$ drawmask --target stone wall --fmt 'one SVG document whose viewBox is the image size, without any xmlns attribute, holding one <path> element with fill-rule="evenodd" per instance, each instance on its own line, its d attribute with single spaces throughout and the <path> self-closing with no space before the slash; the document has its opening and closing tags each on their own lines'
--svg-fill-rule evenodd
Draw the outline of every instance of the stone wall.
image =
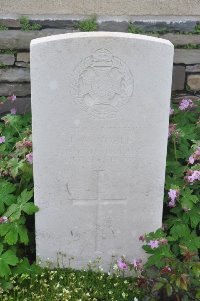
<svg viewBox="0 0 200 301">
<path fill-rule="evenodd" d="M 0 20 L 0 24 L 7 26 L 8 30 L 0 31 L 0 96 L 8 96 L 14 94 L 17 96 L 17 100 L 15 104 L 19 113 L 23 113 L 30 110 L 30 97 L 31 93 L 30 86 L 30 70 L 29 61 L 30 63 L 29 49 L 30 41 L 36 38 L 50 35 L 66 33 L 67 32 L 77 31 L 77 22 L 69 20 L 59 20 L 55 21 L 49 20 L 37 20 L 42 26 L 41 30 L 22 31 L 19 20 L 9 19 Z M 173 23 L 173 32 L 169 32 L 162 35 L 155 31 L 153 35 L 169 40 L 175 45 L 174 68 L 173 76 L 172 95 L 178 99 L 186 94 L 194 98 L 199 97 L 200 93 L 200 34 L 196 34 L 176 33 L 175 27 L 182 25 Z M 124 22 L 105 22 L 98 25 L 98 30 L 123 31 L 128 31 L 128 23 Z M 10 112 L 9 111 L 14 104 L 9 101 L 6 103 L 0 106 L 0 113 Z M 140 24 L 142 28 L 148 32 L 153 25 L 156 28 L 162 28 L 154 24 Z M 185 28 L 185 23 L 183 23 L 183 27 Z"/>
<path fill-rule="evenodd" d="M 77 0 L 73 1 L 69 0 L 24 0 L 0 0 L 0 13 L 5 14 L 37 14 L 66 15 L 87 15 L 94 14 L 106 16 L 176 16 L 195 16 L 200 15 L 200 0 Z"/>
</svg>

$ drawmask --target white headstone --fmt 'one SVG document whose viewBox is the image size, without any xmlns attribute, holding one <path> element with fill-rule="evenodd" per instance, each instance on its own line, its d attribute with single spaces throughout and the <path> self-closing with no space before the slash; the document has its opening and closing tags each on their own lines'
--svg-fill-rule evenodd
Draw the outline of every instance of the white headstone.
<svg viewBox="0 0 200 301">
<path fill-rule="evenodd" d="M 89 261 L 101 256 L 103 265 L 107 270 L 113 256 L 118 257 L 125 254 L 131 259 L 145 257 L 138 239 L 140 235 L 161 227 L 166 156 L 173 56 L 173 45 L 168 41 L 148 36 L 118 33 L 99 32 L 97 33 L 77 33 L 54 36 L 33 40 L 31 44 L 31 71 L 32 93 L 33 135 L 35 202 L 40 209 L 36 216 L 36 242 L 37 252 L 42 260 L 49 260 L 56 263 L 61 252 L 66 266 L 70 257 L 74 257 L 72 265 L 77 268 L 86 266 Z"/>
</svg>

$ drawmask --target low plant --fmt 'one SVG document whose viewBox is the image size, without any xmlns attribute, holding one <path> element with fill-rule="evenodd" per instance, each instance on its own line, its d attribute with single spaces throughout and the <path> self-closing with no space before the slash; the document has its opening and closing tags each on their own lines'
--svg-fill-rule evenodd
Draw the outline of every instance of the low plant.
<svg viewBox="0 0 200 301">
<path fill-rule="evenodd" d="M 17 52 L 17 50 L 9 49 L 0 49 L 0 54 L 14 54 L 14 56 Z"/>
<path fill-rule="evenodd" d="M 149 256 L 147 261 L 143 266 L 140 259 L 135 259 L 130 263 L 125 258 L 121 258 L 118 262 L 118 269 L 123 271 L 127 270 L 134 271 L 137 275 L 138 286 L 143 290 L 143 301 L 149 301 L 162 300 L 185 301 L 200 300 L 200 263 L 199 259 L 200 243 L 200 156 L 200 101 L 193 102 L 191 99 L 183 99 L 180 103 L 173 106 L 170 111 L 169 138 L 168 149 L 165 188 L 163 224 L 163 228 L 148 234 L 142 234 L 139 239 L 145 244 L 143 248 Z"/>
<path fill-rule="evenodd" d="M 200 24 L 197 24 L 195 27 L 195 28 L 193 32 L 195 34 L 200 34 Z"/>
<path fill-rule="evenodd" d="M 170 113 L 169 136 L 165 188 L 163 223 L 163 228 L 151 233 L 141 233 L 140 241 L 144 243 L 143 248 L 149 256 L 147 262 L 143 265 L 141 259 L 134 258 L 131 263 L 124 257 L 120 258 L 114 268 L 115 275 L 111 276 L 107 274 L 80 271 L 64 270 L 57 269 L 56 271 L 42 270 L 31 262 L 35 261 L 33 215 L 38 209 L 33 203 L 32 149 L 31 134 L 31 115 L 19 116 L 8 114 L 2 118 L 0 124 L 0 152 L 1 156 L 0 167 L 0 272 L 0 287 L 12 289 L 8 292 L 3 292 L 4 300 L 41 300 L 64 300 L 69 297 L 73 300 L 125 300 L 154 301 L 158 300 L 181 301 L 196 301 L 200 299 L 200 288 L 199 284 L 200 268 L 199 256 L 200 244 L 200 142 L 200 101 L 193 101 L 189 98 L 185 98 L 171 108 Z M 7 98 L 1 97 L 2 103 L 6 100 L 14 102 L 17 96 L 13 95 Z M 132 277 L 123 278 L 126 271 L 133 272 Z M 55 272 L 55 278 L 50 274 Z"/>
<path fill-rule="evenodd" d="M 54 270 L 44 269 L 40 271 L 32 269 L 31 273 L 21 274 L 15 276 L 11 278 L 12 289 L 3 292 L 0 300 L 27 301 L 43 300 L 54 301 L 58 300 L 63 301 L 69 300 L 74 301 L 82 300 L 83 301 L 98 301 L 102 300 L 107 301 L 118 301 L 127 300 L 138 301 L 138 296 L 140 296 L 140 290 L 136 287 L 135 282 L 132 277 L 126 278 L 122 278 L 115 275 L 109 275 L 100 270 L 96 272 L 91 270 L 83 271 L 85 270 L 80 271 L 69 269 L 58 269 Z"/>
<path fill-rule="evenodd" d="M 97 20 L 96 22 L 96 17 L 91 17 L 91 18 L 79 21 L 76 27 L 81 31 L 86 32 L 92 31 L 96 31 L 98 27 Z"/>
<path fill-rule="evenodd" d="M 6 286 L 11 275 L 13 275 L 13 267 L 19 266 L 22 258 L 27 257 L 33 261 L 34 257 L 33 248 L 34 244 L 34 240 L 31 234 L 34 230 L 34 221 L 31 216 L 38 210 L 33 201 L 33 187 L 32 164 L 32 157 L 31 126 L 31 120 L 30 115 L 23 116 L 23 117 L 15 115 L 14 110 L 12 113 L 1 118 L 0 123 L 0 154 L 1 158 L 0 165 L 0 255 L 0 286 Z M 16 97 L 13 95 L 9 97 L 9 101 L 14 102 Z"/>
<path fill-rule="evenodd" d="M 132 23 L 129 23 L 128 30 L 129 33 L 138 34 L 145 34 L 145 31 L 141 28 L 137 26 Z"/>
<path fill-rule="evenodd" d="M 0 31 L 4 31 L 8 30 L 8 27 L 4 25 L 0 24 Z"/>
<path fill-rule="evenodd" d="M 0 69 L 5 69 L 9 67 L 3 63 L 0 62 Z"/>
<path fill-rule="evenodd" d="M 43 27 L 39 24 L 29 22 L 31 21 L 25 16 L 21 16 L 20 19 L 21 30 L 26 31 L 35 30 L 39 30 Z"/>
</svg>

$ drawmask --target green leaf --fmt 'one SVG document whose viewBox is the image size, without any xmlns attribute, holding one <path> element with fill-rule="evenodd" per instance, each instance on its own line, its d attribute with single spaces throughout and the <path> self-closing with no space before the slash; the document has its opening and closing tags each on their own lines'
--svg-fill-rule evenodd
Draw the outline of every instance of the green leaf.
<svg viewBox="0 0 200 301">
<path fill-rule="evenodd" d="M 39 210 L 37 206 L 34 205 L 34 203 L 29 203 L 31 202 L 27 203 L 23 206 L 23 210 L 26 214 L 31 215 Z"/>
<path fill-rule="evenodd" d="M 27 258 L 24 258 L 24 259 L 20 261 L 20 262 L 14 270 L 14 274 L 18 275 L 23 274 L 33 275 L 36 274 L 40 274 L 42 270 L 40 267 L 35 264 L 30 265 L 30 264 Z"/>
<path fill-rule="evenodd" d="M 32 198 L 33 194 L 33 191 L 31 190 L 29 191 L 28 192 L 26 188 L 17 199 L 17 204 L 12 204 L 8 209 L 5 214 L 8 217 L 10 217 L 10 220 L 13 221 L 17 220 L 21 217 L 22 213 L 23 212 L 24 212 L 30 215 L 38 210 L 38 208 L 32 203 L 26 203 Z"/>
<path fill-rule="evenodd" d="M 4 180 L 0 180 L 0 214 L 3 214 L 5 210 L 5 205 L 9 206 L 10 205 L 16 201 L 16 196 L 13 195 L 13 192 L 16 190 L 15 185 L 9 182 Z"/>
<path fill-rule="evenodd" d="M 24 225 L 24 220 L 21 218 L 20 220 L 14 221 L 15 222 L 0 225 L 0 235 L 4 237 L 5 242 L 9 245 L 13 245 L 17 243 L 18 242 L 23 243 L 26 245 L 27 245 L 29 240 L 27 230 L 25 226 Z"/>
<path fill-rule="evenodd" d="M 8 278 L 8 277 L 11 273 L 10 267 L 8 266 L 14 266 L 18 263 L 18 259 L 15 254 L 12 250 L 9 250 L 0 255 L 0 277 L 3 277 Z"/>
<path fill-rule="evenodd" d="M 9 250 L 7 251 L 1 256 L 4 261 L 9 265 L 14 266 L 18 263 L 18 259 L 12 250 Z"/>
<path fill-rule="evenodd" d="M 19 226 L 18 231 L 19 236 L 20 238 L 20 242 L 25 244 L 26 245 L 27 245 L 29 241 L 28 234 L 26 227 L 22 226 Z"/>
<path fill-rule="evenodd" d="M 172 295 L 173 289 L 172 291 L 172 286 L 169 284 L 167 284 L 166 287 L 167 295 L 168 297 Z"/>
<path fill-rule="evenodd" d="M 8 166 L 11 170 L 11 174 L 13 178 L 16 178 L 18 175 L 23 166 L 24 162 L 23 164 L 23 161 L 22 161 L 17 158 L 11 158 L 13 159 L 9 160 Z"/>
<path fill-rule="evenodd" d="M 0 277 L 5 277 L 7 278 L 11 273 L 11 271 L 8 264 L 6 264 L 6 262 L 0 258 Z"/>
<path fill-rule="evenodd" d="M 190 231 L 188 225 L 184 224 L 179 222 L 179 223 L 173 225 L 170 231 L 170 234 L 175 237 L 179 238 L 180 237 L 188 237 L 190 235 Z"/>
<path fill-rule="evenodd" d="M 28 191 L 27 190 L 26 188 L 24 191 L 22 191 L 21 195 L 18 197 L 17 202 L 19 205 L 22 205 L 26 203 L 31 199 L 33 195 L 33 191 L 32 190 Z"/>
</svg>

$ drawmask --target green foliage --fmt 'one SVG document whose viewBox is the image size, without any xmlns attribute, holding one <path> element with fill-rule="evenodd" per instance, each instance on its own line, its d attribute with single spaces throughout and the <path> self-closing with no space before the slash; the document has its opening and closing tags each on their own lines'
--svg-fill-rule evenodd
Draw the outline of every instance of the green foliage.
<svg viewBox="0 0 200 301">
<path fill-rule="evenodd" d="M 17 50 L 9 49 L 0 49 L 0 54 L 16 54 L 17 52 Z"/>
<path fill-rule="evenodd" d="M 21 262 L 21 264 L 19 273 L 12 279 L 13 286 L 10 291 L 6 292 L 5 290 L 1 297 L 5 299 L 8 297 L 12 300 L 18 301 L 25 300 L 36 301 L 34 300 L 63 301 L 69 300 L 74 301 L 82 300 L 85 301 L 105 300 L 103 301 L 120 301 L 125 300 L 134 301 L 138 300 L 137 298 L 140 294 L 140 290 L 136 288 L 135 281 L 131 278 L 120 278 L 114 275 L 105 274 L 101 271 L 93 272 L 95 271 L 77 271 L 70 269 L 59 269 L 50 271 L 49 269 L 45 269 L 41 272 L 34 265 L 30 267 L 27 261 Z M 25 273 L 21 274 L 22 270 Z"/>
<path fill-rule="evenodd" d="M 32 167 L 26 156 L 31 153 L 31 122 L 30 115 L 21 116 L 7 115 L 2 118 L 0 124 L 0 137 L 5 137 L 5 141 L 0 144 L 1 161 L 0 166 L 0 283 L 3 288 L 10 288 L 9 295 L 16 299 L 9 300 L 22 300 L 27 297 L 29 301 L 41 296 L 43 300 L 79 300 L 133 300 L 138 297 L 145 301 L 167 300 L 192 301 L 197 301 L 200 297 L 199 279 L 200 271 L 199 253 L 200 247 L 200 181 L 188 178 L 195 171 L 200 171 L 200 156 L 197 152 L 200 146 L 200 102 L 198 101 L 182 111 L 176 103 L 173 107 L 174 111 L 170 121 L 170 135 L 168 145 L 164 205 L 163 228 L 148 234 L 143 234 L 142 239 L 145 243 L 143 248 L 149 256 L 147 261 L 143 268 L 138 262 L 134 267 L 133 263 L 127 263 L 129 272 L 133 272 L 133 278 L 121 278 L 115 268 L 116 275 L 110 276 L 100 272 L 63 270 L 57 269 L 56 271 L 42 270 L 35 264 L 31 265 L 26 257 L 34 247 L 31 237 L 35 235 L 28 218 L 39 209 L 33 204 L 33 186 Z M 170 205 L 170 190 L 174 191 L 176 195 L 174 203 Z M 190 157 L 194 158 L 194 162 L 189 161 Z M 5 301 L 8 295 L 4 292 Z"/>
<path fill-rule="evenodd" d="M 39 24 L 31 23 L 29 19 L 25 16 L 24 16 L 20 17 L 21 30 L 22 29 L 23 31 L 38 30 L 39 30 L 43 27 Z"/>
<path fill-rule="evenodd" d="M 5 137 L 5 141 L 0 144 L 0 154 L 1 154 L 0 169 L 0 251 L 3 260 L 0 260 L 0 284 L 5 287 L 8 276 L 14 274 L 13 266 L 17 267 L 23 257 L 26 256 L 24 245 L 28 245 L 31 249 L 34 243 L 30 241 L 31 233 L 29 233 L 28 228 L 32 229 L 28 223 L 28 216 L 34 214 L 38 209 L 33 203 L 33 188 L 32 165 L 27 161 L 26 156 L 27 154 L 31 153 L 32 142 L 31 141 L 31 122 L 30 115 L 23 116 L 7 115 L 0 119 L 0 137 Z"/>
<path fill-rule="evenodd" d="M 193 32 L 195 34 L 200 34 L 200 24 L 197 24 L 195 27 L 195 28 Z"/>
<path fill-rule="evenodd" d="M 176 46 L 177 49 L 200 49 L 200 44 L 193 44 L 189 43 L 191 44 L 181 45 Z"/>
<path fill-rule="evenodd" d="M 0 69 L 4 69 L 8 68 L 8 66 L 0 62 Z"/>
<path fill-rule="evenodd" d="M 141 28 L 131 23 L 129 23 L 128 31 L 129 33 L 138 34 L 145 34 L 145 31 Z"/>
<path fill-rule="evenodd" d="M 8 30 L 8 27 L 4 25 L 0 24 L 0 31 L 4 31 Z"/>
<path fill-rule="evenodd" d="M 149 297 L 144 300 L 160 300 L 160 295 L 165 300 L 170 297 L 174 300 L 199 300 L 200 292 L 199 286 L 200 266 L 199 258 L 200 244 L 200 180 L 189 182 L 187 180 L 187 175 L 190 170 L 200 170 L 200 155 L 194 155 L 195 162 L 191 163 L 188 161 L 190 156 L 194 154 L 196 149 L 200 146 L 200 125 L 199 121 L 200 111 L 200 103 L 198 100 L 192 107 L 182 111 L 179 109 L 178 105 L 174 105 L 174 113 L 171 117 L 170 123 L 176 125 L 174 132 L 170 135 L 168 146 L 164 207 L 164 215 L 163 222 L 166 230 L 159 230 L 154 233 L 145 234 L 145 239 L 146 243 L 143 247 L 146 252 L 151 255 L 145 265 L 145 269 L 142 275 L 145 284 L 143 287 Z M 170 199 L 168 193 L 170 189 L 178 191 L 177 195 L 176 202 L 172 208 L 168 207 Z M 150 248 L 149 242 L 153 240 L 159 241 L 159 246 L 156 248 Z M 164 238 L 164 245 L 162 242 Z"/>
<path fill-rule="evenodd" d="M 97 30 L 98 26 L 96 19 L 96 17 L 91 17 L 91 18 L 79 21 L 77 25 L 77 27 L 79 30 L 84 32 L 95 31 Z"/>
</svg>

